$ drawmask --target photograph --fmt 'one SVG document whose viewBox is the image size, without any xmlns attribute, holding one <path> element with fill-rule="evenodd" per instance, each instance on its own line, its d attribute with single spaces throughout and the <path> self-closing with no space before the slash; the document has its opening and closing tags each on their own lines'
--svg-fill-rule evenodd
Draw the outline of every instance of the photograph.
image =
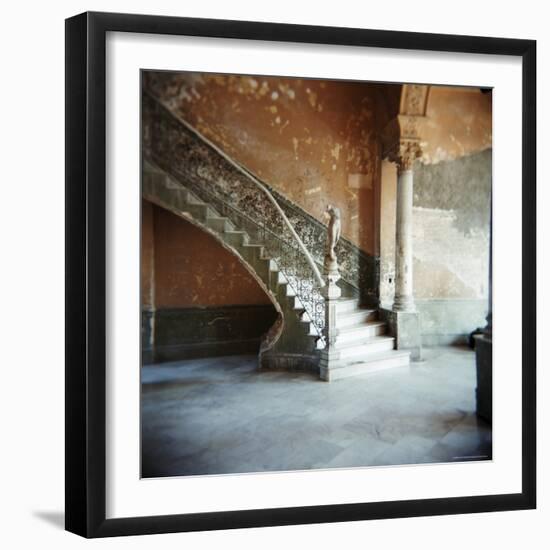
<svg viewBox="0 0 550 550">
<path fill-rule="evenodd" d="M 493 89 L 484 87 L 309 78 L 283 75 L 237 74 L 141 69 L 141 235 L 140 256 L 141 350 L 140 383 L 141 478 L 246 474 L 492 461 L 492 260 Z"/>
<path fill-rule="evenodd" d="M 105 2 L 21 0 L 4 8 L 2 114 L 5 195 L 2 201 L 3 372 L 1 472 L 2 548 L 84 550 L 97 543 L 103 550 L 142 549 L 291 550 L 380 547 L 387 550 L 543 549 L 550 521 L 550 476 L 539 475 L 550 458 L 550 405 L 543 392 L 550 384 L 550 349 L 545 346 L 544 312 L 550 303 L 544 272 L 550 265 L 549 166 L 544 160 L 550 122 L 550 32 L 539 1 L 502 9 L 473 0 L 443 10 L 441 2 L 335 3 L 221 1 Z"/>
</svg>

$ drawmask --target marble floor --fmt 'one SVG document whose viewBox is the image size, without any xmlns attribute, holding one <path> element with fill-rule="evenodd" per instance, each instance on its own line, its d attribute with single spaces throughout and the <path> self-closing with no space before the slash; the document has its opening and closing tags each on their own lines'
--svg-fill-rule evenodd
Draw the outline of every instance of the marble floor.
<svg viewBox="0 0 550 550">
<path fill-rule="evenodd" d="M 425 350 L 426 361 L 373 374 L 326 383 L 308 373 L 258 372 L 255 356 L 237 356 L 184 361 L 144 367 L 142 371 L 142 476 L 150 477 L 215 474 L 447 462 L 491 459 L 492 452 L 491 427 L 475 417 L 475 354 L 467 348 L 446 347 Z"/>
</svg>

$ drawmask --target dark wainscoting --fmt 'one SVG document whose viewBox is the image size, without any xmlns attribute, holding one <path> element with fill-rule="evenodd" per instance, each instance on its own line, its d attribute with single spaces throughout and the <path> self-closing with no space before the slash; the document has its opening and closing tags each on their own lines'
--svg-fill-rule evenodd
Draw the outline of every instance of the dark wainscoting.
<svg viewBox="0 0 550 550">
<path fill-rule="evenodd" d="M 175 308 L 159 309 L 155 311 L 142 311 L 142 363 L 147 364 L 186 359 L 228 355 L 258 353 L 261 339 L 275 321 L 277 314 L 275 308 L 269 305 L 240 305 L 217 307 Z"/>
</svg>

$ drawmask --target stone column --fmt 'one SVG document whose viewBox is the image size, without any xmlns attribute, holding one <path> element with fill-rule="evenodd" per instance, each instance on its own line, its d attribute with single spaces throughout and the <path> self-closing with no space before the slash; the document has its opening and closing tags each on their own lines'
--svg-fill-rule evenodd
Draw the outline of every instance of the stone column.
<svg viewBox="0 0 550 550">
<path fill-rule="evenodd" d="M 413 292 L 413 239 L 412 235 L 413 223 L 413 171 L 411 166 L 399 163 L 398 168 L 397 195 L 396 200 L 396 236 L 395 259 L 395 293 L 393 307 L 393 311 L 415 312 Z"/>
<path fill-rule="evenodd" d="M 388 323 L 391 332 L 395 339 L 397 349 L 406 349 L 411 351 L 411 358 L 416 361 L 421 360 L 421 335 L 419 317 L 415 307 L 413 291 L 413 166 L 415 161 L 420 155 L 420 149 L 419 138 L 400 139 L 397 147 L 387 156 L 397 164 L 398 174 L 396 204 L 396 238 L 395 261 L 395 292 L 393 305 L 391 310 L 381 310 L 382 319 Z"/>
</svg>

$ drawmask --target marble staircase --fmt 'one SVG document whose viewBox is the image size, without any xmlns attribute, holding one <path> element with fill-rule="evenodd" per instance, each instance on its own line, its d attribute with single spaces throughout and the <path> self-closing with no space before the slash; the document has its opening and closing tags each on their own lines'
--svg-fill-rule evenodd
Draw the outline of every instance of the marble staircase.
<svg viewBox="0 0 550 550">
<path fill-rule="evenodd" d="M 321 378 L 328 381 L 332 381 L 353 376 L 369 374 L 390 368 L 408 365 L 410 360 L 410 351 L 395 350 L 395 339 L 387 333 L 387 324 L 379 319 L 378 310 L 361 308 L 357 299 L 340 298 L 331 302 L 333 313 L 331 332 L 328 347 L 321 352 L 320 369 Z"/>
<path fill-rule="evenodd" d="M 263 342 L 260 354 L 260 366 L 293 370 L 311 369 L 317 372 L 323 380 L 331 381 L 352 376 L 368 374 L 390 368 L 409 364 L 410 355 L 408 351 L 395 350 L 395 339 L 387 334 L 387 324 L 379 319 L 379 310 L 361 308 L 358 299 L 342 298 L 331 301 L 334 307 L 331 333 L 333 337 L 326 346 L 318 329 L 311 320 L 306 307 L 295 291 L 296 281 L 285 275 L 275 259 L 270 257 L 264 245 L 230 219 L 222 214 L 211 204 L 204 201 L 182 183 L 149 162 L 144 162 L 142 197 L 199 226 L 213 236 L 225 247 L 240 258 L 245 266 L 271 298 L 283 321 Z"/>
<path fill-rule="evenodd" d="M 146 161 L 143 168 L 142 195 L 146 199 L 197 225 L 217 239 L 222 245 L 240 258 L 245 266 L 271 298 L 283 321 L 278 331 L 271 335 L 263 342 L 260 357 L 260 365 L 264 367 L 298 369 L 309 368 L 318 370 L 319 349 L 322 345 L 320 335 L 309 318 L 305 307 L 300 300 L 289 281 L 281 271 L 275 260 L 268 255 L 262 243 L 254 241 L 248 233 L 236 226 L 234 222 L 220 214 L 215 207 L 205 202 L 183 184 L 150 163 Z"/>
</svg>

